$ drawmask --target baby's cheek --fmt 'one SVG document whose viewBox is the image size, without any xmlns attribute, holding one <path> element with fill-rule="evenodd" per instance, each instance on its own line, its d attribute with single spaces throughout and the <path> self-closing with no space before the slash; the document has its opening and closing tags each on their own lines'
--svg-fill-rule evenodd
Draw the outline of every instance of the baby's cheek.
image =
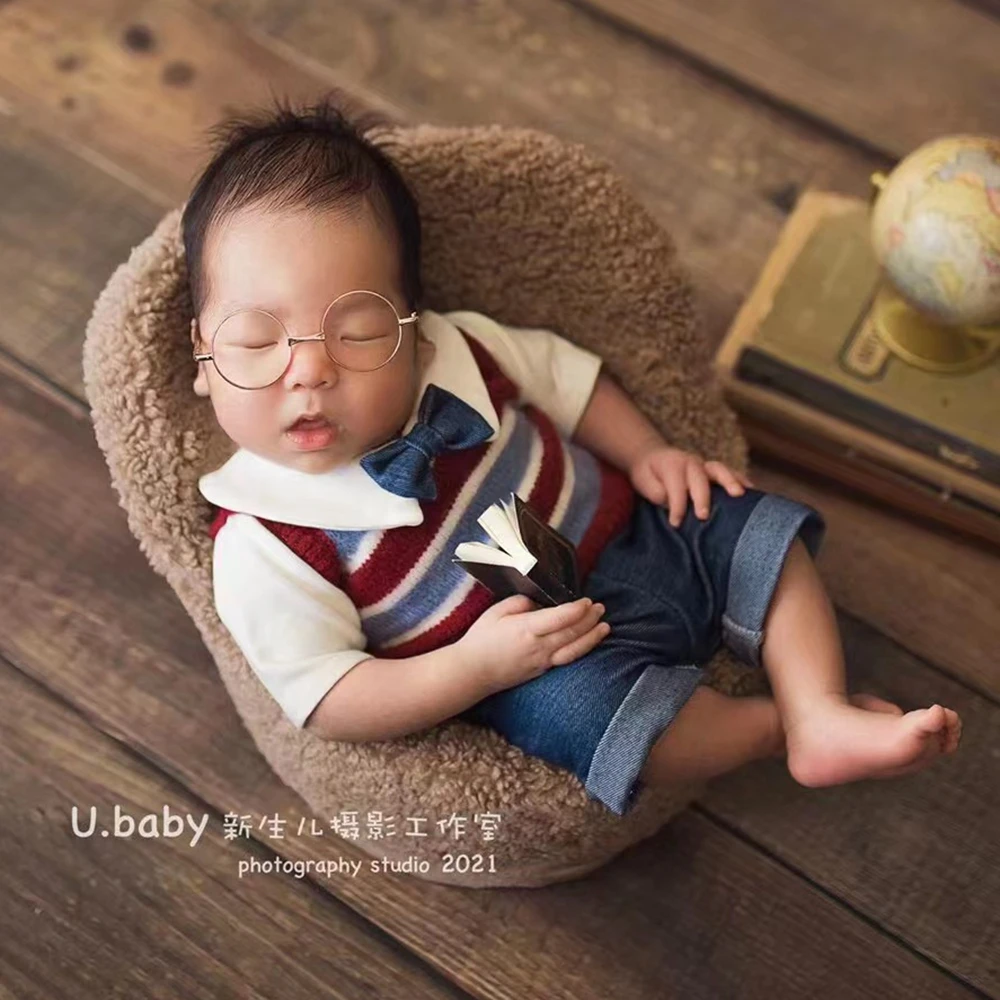
<svg viewBox="0 0 1000 1000">
<path fill-rule="evenodd" d="M 228 392 L 218 393 L 213 396 L 217 420 L 230 438 L 240 443 L 250 443 L 269 433 L 276 433 L 281 430 L 281 423 L 278 415 L 273 408 L 262 405 L 264 400 L 250 397 L 258 395 L 249 391 L 236 397 L 236 389 Z"/>
<path fill-rule="evenodd" d="M 345 420 L 364 424 L 367 432 L 384 436 L 395 433 L 403 427 L 415 404 L 416 385 L 408 373 L 394 373 L 393 376 L 366 384 L 352 401 L 352 406 L 348 409 Z"/>
</svg>

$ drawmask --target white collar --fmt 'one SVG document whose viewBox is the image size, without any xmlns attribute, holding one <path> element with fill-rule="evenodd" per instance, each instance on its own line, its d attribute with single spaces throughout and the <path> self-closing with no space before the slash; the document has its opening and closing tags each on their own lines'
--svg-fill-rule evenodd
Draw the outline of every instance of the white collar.
<svg viewBox="0 0 1000 1000">
<path fill-rule="evenodd" d="M 318 528 L 356 530 L 421 524 L 424 514 L 417 499 L 398 496 L 380 487 L 360 466 L 360 455 L 348 463 L 320 474 L 307 473 L 281 465 L 240 447 L 219 469 L 199 477 L 199 490 L 208 501 L 220 507 L 284 523 Z M 420 328 L 436 349 L 422 376 L 412 412 L 400 434 L 406 434 L 415 423 L 420 400 L 427 385 L 433 383 L 455 394 L 476 409 L 492 427 L 491 442 L 499 430 L 499 419 L 473 355 L 460 330 L 446 315 L 423 309 L 420 315 Z M 470 314 L 463 313 L 463 323 Z"/>
</svg>

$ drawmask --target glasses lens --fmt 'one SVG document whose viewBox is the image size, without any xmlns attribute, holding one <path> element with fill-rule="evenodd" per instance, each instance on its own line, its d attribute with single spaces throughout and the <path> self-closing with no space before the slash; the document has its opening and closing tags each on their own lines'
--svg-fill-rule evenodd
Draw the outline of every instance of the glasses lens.
<svg viewBox="0 0 1000 1000">
<path fill-rule="evenodd" d="M 357 291 L 346 294 L 334 302 L 326 313 L 323 330 L 327 349 L 333 359 L 346 368 L 357 371 L 369 371 L 386 364 L 396 351 L 402 330 L 395 309 L 385 299 L 365 291 Z"/>
<path fill-rule="evenodd" d="M 270 384 L 280 377 L 287 366 L 289 355 L 289 346 L 282 327 L 275 318 L 256 310 L 245 310 L 228 317 L 219 328 L 214 340 L 213 349 L 214 361 L 221 375 L 232 384 L 245 388 L 260 388 Z"/>
</svg>

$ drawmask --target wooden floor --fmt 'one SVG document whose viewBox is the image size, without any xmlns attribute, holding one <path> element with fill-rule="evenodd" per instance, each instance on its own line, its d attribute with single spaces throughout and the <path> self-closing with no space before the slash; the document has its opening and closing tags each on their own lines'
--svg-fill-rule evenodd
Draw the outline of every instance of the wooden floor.
<svg viewBox="0 0 1000 1000">
<path fill-rule="evenodd" d="M 830 527 L 820 566 L 839 610 L 853 685 L 914 706 L 940 701 L 963 712 L 966 734 L 957 757 L 916 777 L 815 792 L 796 786 L 778 762 L 749 767 L 721 781 L 669 827 L 587 879 L 539 890 L 462 891 L 398 875 L 238 877 L 239 860 L 305 857 L 301 802 L 270 773 L 238 719 L 193 625 L 131 538 L 91 431 L 81 383 L 80 344 L 93 301 L 112 271 L 185 194 L 204 156 L 203 130 L 227 110 L 280 93 L 307 98 L 334 83 L 404 121 L 467 124 L 491 121 L 540 127 L 606 155 L 674 235 L 697 280 L 707 334 L 716 343 L 752 284 L 798 192 L 809 184 L 864 195 L 869 176 L 932 135 L 1000 131 L 1000 6 L 996 0 L 742 0 L 148 0 L 8 0 L 0 3 L 0 872 L 0 998 L 416 998 L 907 998 L 1000 997 L 1000 558 L 792 472 L 755 464 L 758 482 L 821 507 Z M 203 838 L 77 838 L 70 824 L 73 805 L 109 821 L 116 804 L 134 816 L 169 810 L 210 820 Z M 224 816 L 252 815 L 251 835 L 226 838 Z M 325 856 L 366 857 L 339 837 Z M 288 822 L 282 838 L 260 821 L 276 813 Z"/>
</svg>

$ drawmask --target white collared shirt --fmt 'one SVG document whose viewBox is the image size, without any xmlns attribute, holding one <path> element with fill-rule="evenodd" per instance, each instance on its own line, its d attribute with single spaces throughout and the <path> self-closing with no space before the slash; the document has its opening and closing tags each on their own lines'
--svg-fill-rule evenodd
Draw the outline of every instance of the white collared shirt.
<svg viewBox="0 0 1000 1000">
<path fill-rule="evenodd" d="M 359 456 L 344 465 L 320 474 L 304 473 L 240 448 L 224 465 L 199 479 L 201 495 L 216 505 L 234 511 L 216 535 L 213 553 L 213 586 L 217 612 L 258 677 L 296 727 L 301 727 L 334 684 L 361 660 L 371 658 L 357 609 L 346 594 L 305 562 L 258 521 L 257 517 L 315 528 L 358 530 L 420 524 L 424 517 L 419 501 L 385 491 L 360 467 Z M 457 325 L 481 342 L 520 389 L 519 405 L 532 403 L 549 415 L 564 438 L 571 438 L 591 396 L 602 362 L 600 356 L 548 330 L 504 326 L 482 314 L 465 310 L 441 314 L 425 309 L 420 316 L 420 328 L 436 349 L 424 371 L 412 411 L 401 433 L 413 427 L 423 390 L 432 382 L 462 398 L 483 416 L 496 436 L 500 421 L 473 356 Z"/>
</svg>

